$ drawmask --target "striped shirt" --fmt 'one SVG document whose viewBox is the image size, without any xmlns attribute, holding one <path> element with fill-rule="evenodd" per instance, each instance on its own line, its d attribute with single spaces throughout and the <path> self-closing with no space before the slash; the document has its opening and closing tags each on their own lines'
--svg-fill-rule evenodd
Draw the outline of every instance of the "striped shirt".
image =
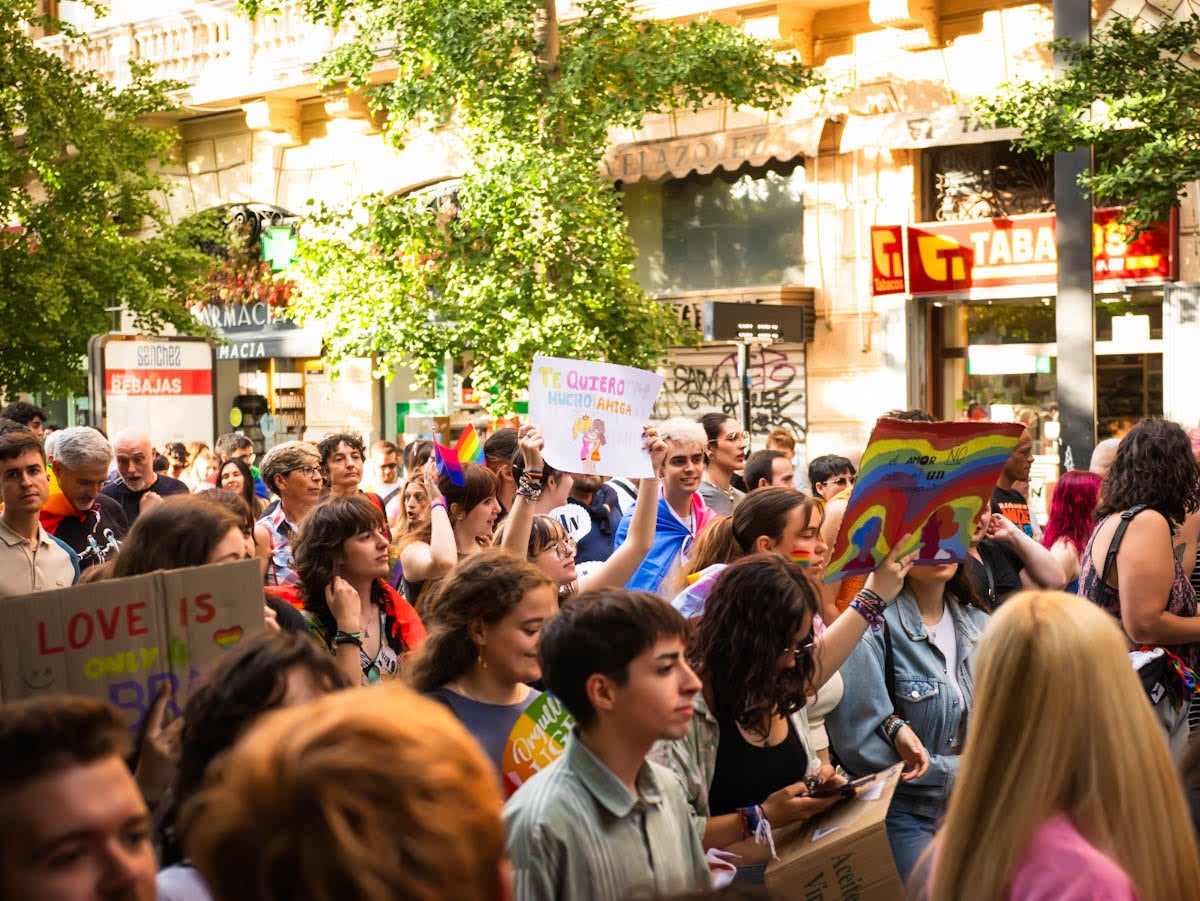
<svg viewBox="0 0 1200 901">
<path fill-rule="evenodd" d="M 669 770 L 647 760 L 637 776 L 637 797 L 573 734 L 562 756 L 527 781 L 510 799 L 504 809 L 508 832 L 508 851 L 515 869 L 514 901 L 549 901 L 553 899 L 588 899 L 592 901 L 617 901 L 639 892 L 648 895 L 673 894 L 710 888 L 710 875 L 700 843 L 690 826 L 688 804 L 680 783 Z"/>
</svg>

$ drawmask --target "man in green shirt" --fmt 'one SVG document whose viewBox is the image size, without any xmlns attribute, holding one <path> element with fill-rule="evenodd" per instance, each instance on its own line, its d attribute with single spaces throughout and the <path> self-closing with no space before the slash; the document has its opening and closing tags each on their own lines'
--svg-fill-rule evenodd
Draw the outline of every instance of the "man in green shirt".
<svg viewBox="0 0 1200 901">
<path fill-rule="evenodd" d="M 545 684 L 573 716 L 578 726 L 560 758 L 526 782 L 505 805 L 509 852 L 515 872 L 514 901 L 587 898 L 596 901 L 614 901 L 640 891 L 655 895 L 710 888 L 709 872 L 701 846 L 689 823 L 689 808 L 683 788 L 671 771 L 645 759 L 655 741 L 681 738 L 687 731 L 700 681 L 684 660 L 685 623 L 680 614 L 652 593 L 602 589 L 579 594 L 543 627 L 539 653 Z"/>
</svg>

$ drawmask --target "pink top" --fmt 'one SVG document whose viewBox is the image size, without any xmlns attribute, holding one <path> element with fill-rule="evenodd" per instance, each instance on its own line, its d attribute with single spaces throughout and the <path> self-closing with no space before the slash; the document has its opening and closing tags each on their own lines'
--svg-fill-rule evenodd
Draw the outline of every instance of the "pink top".
<svg viewBox="0 0 1200 901">
<path fill-rule="evenodd" d="M 1129 878 L 1118 864 L 1088 843 L 1065 814 L 1055 812 L 1044 822 L 1031 839 L 1014 872 L 1008 895 L 1009 901 L 1136 901 L 1137 895 Z"/>
</svg>

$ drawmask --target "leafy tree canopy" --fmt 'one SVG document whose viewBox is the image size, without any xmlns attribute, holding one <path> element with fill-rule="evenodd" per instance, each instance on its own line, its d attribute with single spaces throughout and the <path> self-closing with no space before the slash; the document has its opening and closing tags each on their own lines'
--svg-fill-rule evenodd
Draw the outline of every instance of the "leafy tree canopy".
<svg viewBox="0 0 1200 901">
<path fill-rule="evenodd" d="M 143 117 L 174 108 L 168 92 L 180 86 L 154 80 L 145 68 L 134 68 L 132 82 L 120 91 L 100 81 L 94 73 L 75 70 L 30 39 L 31 26 L 63 30 L 68 40 L 84 40 L 62 23 L 37 13 L 35 0 L 0 0 L 0 321 L 4 322 L 4 347 L 0 357 L 0 384 L 6 392 L 43 389 L 55 394 L 81 390 L 84 360 L 89 338 L 112 328 L 111 308 L 122 306 L 134 314 L 136 328 L 154 332 L 169 324 L 196 331 L 196 324 L 180 300 L 206 265 L 205 256 L 162 226 L 164 213 L 154 196 L 168 187 L 153 165 L 171 154 L 173 134 L 142 125 Z M 151 238 L 134 237 L 148 228 L 157 230 Z"/>
<path fill-rule="evenodd" d="M 671 311 L 642 292 L 633 278 L 635 254 L 616 188 L 600 176 L 610 126 L 637 126 L 647 112 L 700 108 L 718 98 L 736 105 L 775 109 L 818 80 L 811 72 L 739 31 L 706 19 L 681 24 L 636 18 L 630 0 L 584 0 L 581 17 L 558 23 L 551 0 L 305 0 L 306 13 L 317 23 L 355 25 L 354 37 L 318 64 L 320 77 L 364 91 L 373 108 L 386 113 L 386 134 L 398 146 L 421 130 L 453 125 L 461 133 L 472 161 L 452 195 L 363 196 L 347 208 L 320 207 L 307 221 L 295 271 L 300 293 L 291 306 L 297 317 L 324 320 L 330 357 L 375 354 L 384 373 L 406 360 L 427 380 L 447 356 L 474 355 L 473 383 L 495 412 L 511 411 L 513 397 L 526 383 L 534 352 L 654 366 L 671 344 L 692 342 Z M 394 80 L 370 86 L 382 55 L 396 68 Z M 252 15 L 265 10 L 264 0 L 241 0 Z"/>
<path fill-rule="evenodd" d="M 1143 22 L 1115 17 L 1087 45 L 1068 39 L 1053 41 L 1050 46 L 1065 62 L 1063 73 L 1037 81 L 1025 81 L 1005 86 L 998 96 L 979 102 L 979 110 L 998 127 L 1019 127 L 1024 133 L 1018 143 L 1043 156 L 1091 145 L 1094 149 L 1094 167 L 1080 180 L 1099 206 L 1126 204 L 1126 221 L 1146 223 L 1166 218 L 1189 182 L 1200 178 L 1200 132 L 1196 127 L 1196 110 L 1200 108 L 1200 59 L 1194 54 L 1200 41 L 1200 17 L 1194 16 L 1152 28 Z"/>
</svg>

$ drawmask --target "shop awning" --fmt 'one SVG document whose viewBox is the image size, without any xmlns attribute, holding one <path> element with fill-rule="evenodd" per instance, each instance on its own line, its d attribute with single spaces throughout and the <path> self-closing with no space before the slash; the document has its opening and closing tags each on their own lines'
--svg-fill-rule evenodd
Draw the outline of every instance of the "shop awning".
<svg viewBox="0 0 1200 901">
<path fill-rule="evenodd" d="M 972 112 L 970 106 L 943 106 L 925 111 L 914 111 L 868 116 L 851 116 L 846 119 L 839 150 L 844 153 L 867 148 L 908 149 L 1013 140 L 1021 135 L 1020 129 L 992 129 L 984 127 Z"/>
<path fill-rule="evenodd" d="M 623 144 L 612 148 L 604 158 L 604 173 L 610 179 L 627 183 L 668 177 L 683 178 L 691 173 L 708 174 L 719 168 L 731 172 L 746 164 L 761 166 L 772 160 L 786 161 L 816 155 L 825 121 L 823 117 L 804 121 L 782 123 L 645 142 Z"/>
</svg>

